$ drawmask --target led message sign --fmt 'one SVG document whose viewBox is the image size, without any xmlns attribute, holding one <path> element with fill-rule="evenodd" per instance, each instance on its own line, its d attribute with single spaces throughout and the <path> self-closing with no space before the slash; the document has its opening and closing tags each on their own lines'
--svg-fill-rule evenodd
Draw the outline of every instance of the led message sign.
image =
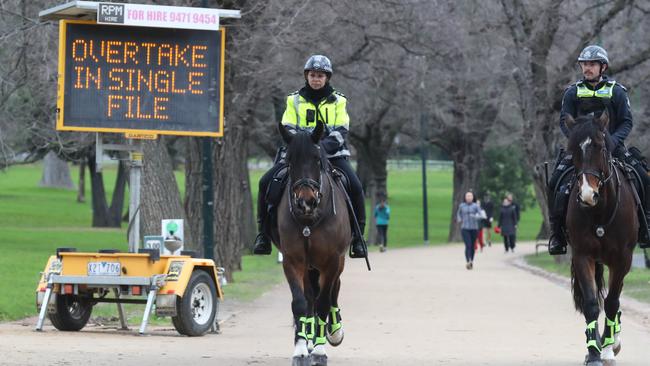
<svg viewBox="0 0 650 366">
<path fill-rule="evenodd" d="M 61 21 L 60 30 L 58 114 L 57 129 L 62 130 L 108 132 L 145 133 L 204 136 L 223 136 L 223 83 L 224 29 L 216 31 L 100 25 L 93 22 Z"/>
</svg>

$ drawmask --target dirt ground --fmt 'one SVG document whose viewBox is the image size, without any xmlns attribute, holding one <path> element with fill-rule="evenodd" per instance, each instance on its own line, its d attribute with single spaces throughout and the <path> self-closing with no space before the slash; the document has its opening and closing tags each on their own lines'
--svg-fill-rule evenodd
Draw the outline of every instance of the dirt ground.
<svg viewBox="0 0 650 366">
<path fill-rule="evenodd" d="M 544 276 L 526 269 L 520 258 L 522 254 L 534 251 L 533 245 L 518 245 L 516 254 L 504 254 L 501 245 L 494 245 L 477 254 L 474 271 L 465 270 L 462 246 L 457 245 L 396 250 L 371 254 L 372 271 L 367 273 L 363 260 L 348 260 L 344 274 L 340 300 L 346 338 L 340 347 L 328 347 L 329 365 L 554 365 L 581 365 L 585 351 L 584 318 L 574 310 L 567 282 L 554 276 Z M 67 333 L 57 331 L 48 323 L 42 332 L 34 332 L 35 318 L 0 325 L 0 365 L 233 365 L 290 365 L 293 335 L 288 286 L 281 284 L 251 304 L 235 306 L 226 302 L 221 334 L 192 338 L 179 336 L 171 327 L 150 328 L 150 336 L 137 336 L 137 327 L 127 332 L 89 326 L 80 332 Z M 622 350 L 618 358 L 618 365 L 650 365 L 650 307 L 624 298 L 622 322 Z"/>
</svg>

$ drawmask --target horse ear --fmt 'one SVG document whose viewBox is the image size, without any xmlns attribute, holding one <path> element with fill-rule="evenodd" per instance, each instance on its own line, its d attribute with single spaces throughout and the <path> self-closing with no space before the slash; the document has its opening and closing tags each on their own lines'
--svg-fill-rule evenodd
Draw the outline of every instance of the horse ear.
<svg viewBox="0 0 650 366">
<path fill-rule="evenodd" d="M 573 118 L 571 114 L 567 113 L 566 115 L 565 113 L 565 123 L 567 127 L 570 131 L 575 127 L 576 122 L 574 118 Z"/>
<path fill-rule="evenodd" d="M 293 135 L 286 129 L 284 125 L 280 122 L 278 125 L 278 129 L 281 135 L 284 142 L 288 145 L 289 145 L 293 137 Z"/>
<path fill-rule="evenodd" d="M 318 119 L 316 128 L 314 130 L 311 135 L 311 138 L 314 143 L 315 144 L 319 144 L 320 141 L 324 130 L 324 123 L 319 120 Z"/>
<path fill-rule="evenodd" d="M 607 110 L 605 110 L 598 119 L 597 122 L 598 125 L 602 131 L 608 130 L 607 129 L 609 122 L 609 118 Z"/>
</svg>

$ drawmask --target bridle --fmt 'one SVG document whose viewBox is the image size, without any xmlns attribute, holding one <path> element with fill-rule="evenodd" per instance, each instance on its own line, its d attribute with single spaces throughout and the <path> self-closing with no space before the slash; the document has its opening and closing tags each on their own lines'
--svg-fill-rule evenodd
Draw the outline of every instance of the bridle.
<svg viewBox="0 0 650 366">
<path fill-rule="evenodd" d="M 619 200 L 621 185 L 621 181 L 618 175 L 614 160 L 610 154 L 603 148 L 603 158 L 607 161 L 607 165 L 609 169 L 609 174 L 607 177 L 603 177 L 603 171 L 592 169 L 583 169 L 577 172 L 575 176 L 577 182 L 577 178 L 582 175 L 590 175 L 594 177 L 598 180 L 598 186 L 599 190 L 605 186 L 612 178 L 614 176 L 616 176 L 616 187 L 614 200 L 615 202 L 615 206 L 607 222 L 603 225 L 596 225 L 595 233 L 599 238 L 604 236 L 605 232 L 605 228 L 609 226 L 613 221 L 616 215 L 619 205 Z M 583 204 L 579 193 L 576 198 L 579 204 Z"/>
</svg>

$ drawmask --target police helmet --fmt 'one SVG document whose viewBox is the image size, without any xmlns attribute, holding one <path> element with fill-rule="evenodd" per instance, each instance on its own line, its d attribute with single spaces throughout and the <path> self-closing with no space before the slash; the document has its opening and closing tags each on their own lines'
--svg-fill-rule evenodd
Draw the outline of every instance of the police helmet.
<svg viewBox="0 0 650 366">
<path fill-rule="evenodd" d="M 304 68 L 304 72 L 313 71 L 320 71 L 326 73 L 330 78 L 333 71 L 331 62 L 327 56 L 321 55 L 311 55 L 305 64 Z"/>
<path fill-rule="evenodd" d="M 578 58 L 578 62 L 585 61 L 597 61 L 603 64 L 609 64 L 609 61 L 607 51 L 603 47 L 595 45 L 589 45 L 583 49 Z"/>
</svg>

